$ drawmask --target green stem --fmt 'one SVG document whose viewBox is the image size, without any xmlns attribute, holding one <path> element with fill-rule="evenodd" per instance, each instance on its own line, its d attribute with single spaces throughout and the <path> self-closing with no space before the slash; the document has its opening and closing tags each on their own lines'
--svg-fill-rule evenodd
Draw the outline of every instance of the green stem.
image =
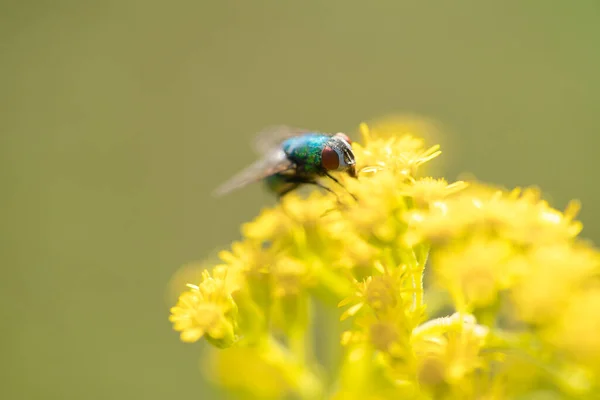
<svg viewBox="0 0 600 400">
<path fill-rule="evenodd" d="M 424 303 L 423 299 L 424 293 L 424 273 L 430 250 L 429 245 L 423 244 L 418 247 L 417 261 L 418 267 L 416 272 L 415 270 L 415 274 L 418 274 L 419 285 L 416 298 L 416 307 L 422 307 Z"/>
<path fill-rule="evenodd" d="M 499 329 L 491 329 L 489 343 L 487 350 L 490 354 L 499 353 L 503 358 L 510 357 L 517 358 L 530 364 L 532 367 L 537 368 L 544 374 L 548 376 L 548 380 L 565 391 L 583 396 L 586 393 L 595 385 L 593 378 L 586 369 L 579 365 L 569 363 L 567 360 L 555 357 L 548 359 L 547 350 L 536 342 L 534 334 L 509 332 Z"/>
<path fill-rule="evenodd" d="M 297 393 L 300 399 L 309 400 L 317 399 L 321 398 L 324 392 L 324 388 L 320 378 L 309 368 L 303 360 L 300 360 L 278 341 L 272 337 L 269 337 L 265 344 L 265 349 L 264 356 L 282 371 L 286 379 Z"/>
<path fill-rule="evenodd" d="M 407 258 L 405 261 L 409 269 L 409 271 L 413 293 L 413 302 L 411 310 L 415 311 L 423 306 L 423 299 L 424 293 L 423 286 L 424 270 L 426 259 L 426 255 L 419 254 L 419 247 L 415 248 L 409 248 L 404 253 Z"/>
<path fill-rule="evenodd" d="M 305 363 L 310 360 L 311 362 L 313 358 L 312 327 L 313 320 L 311 299 L 307 296 L 300 296 L 297 306 L 297 310 L 299 321 L 288 331 L 289 345 L 290 349 L 299 362 Z"/>
<path fill-rule="evenodd" d="M 332 270 L 325 267 L 320 269 L 318 278 L 321 285 L 334 295 L 337 299 L 341 300 L 353 294 L 353 289 L 351 283 L 344 277 L 339 275 Z"/>
</svg>

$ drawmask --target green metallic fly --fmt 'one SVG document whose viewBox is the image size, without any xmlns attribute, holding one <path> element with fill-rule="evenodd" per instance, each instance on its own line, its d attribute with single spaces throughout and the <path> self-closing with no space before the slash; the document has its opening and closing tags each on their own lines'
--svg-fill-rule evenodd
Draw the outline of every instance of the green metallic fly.
<svg viewBox="0 0 600 400">
<path fill-rule="evenodd" d="M 314 185 L 335 194 L 330 188 L 319 182 L 320 178 L 326 177 L 343 186 L 331 173 L 335 171 L 346 173 L 350 176 L 356 178 L 356 164 L 351 141 L 347 135 L 343 133 L 329 134 L 283 126 L 270 127 L 256 136 L 256 149 L 262 157 L 256 162 L 240 172 L 215 190 L 215 195 L 223 195 L 253 182 L 264 181 L 269 189 L 280 198 L 286 194 L 303 185 Z"/>
</svg>

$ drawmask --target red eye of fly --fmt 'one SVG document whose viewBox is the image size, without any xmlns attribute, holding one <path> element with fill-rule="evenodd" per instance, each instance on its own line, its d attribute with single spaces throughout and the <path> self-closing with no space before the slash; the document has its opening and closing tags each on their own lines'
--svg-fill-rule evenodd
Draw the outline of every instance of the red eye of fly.
<svg viewBox="0 0 600 400">
<path fill-rule="evenodd" d="M 336 133 L 335 136 L 339 137 L 346 141 L 348 144 L 352 145 L 352 141 L 346 134 L 339 132 L 340 133 Z"/>
<path fill-rule="evenodd" d="M 326 146 L 322 151 L 321 155 L 322 159 L 321 161 L 322 167 L 328 170 L 337 170 L 340 164 L 339 157 L 336 151 L 330 147 Z"/>
</svg>

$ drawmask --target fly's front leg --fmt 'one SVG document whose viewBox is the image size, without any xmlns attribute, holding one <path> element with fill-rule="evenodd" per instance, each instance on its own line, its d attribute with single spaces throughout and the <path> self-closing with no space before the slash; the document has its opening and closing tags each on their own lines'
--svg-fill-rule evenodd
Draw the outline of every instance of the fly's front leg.
<svg viewBox="0 0 600 400">
<path fill-rule="evenodd" d="M 332 194 L 336 197 L 338 204 L 342 204 L 337 193 L 328 187 L 319 182 L 314 179 L 308 178 L 307 177 L 295 176 L 296 177 L 291 177 L 286 181 L 288 182 L 297 184 L 298 186 L 301 184 L 313 185 L 318 187 Z"/>
<path fill-rule="evenodd" d="M 355 201 L 358 201 L 357 197 L 352 193 L 338 180 L 333 176 L 330 173 L 326 172 L 325 175 L 336 183 L 340 186 L 349 194 L 350 194 Z"/>
<path fill-rule="evenodd" d="M 322 184 L 316 181 L 309 178 L 295 177 L 290 177 L 286 180 L 286 184 L 290 185 L 284 190 L 280 192 L 278 198 L 280 202 L 284 196 L 288 193 L 292 191 L 301 185 L 305 184 L 310 185 L 314 185 L 336 196 L 337 204 L 343 205 L 340 200 L 338 196 L 334 191 Z M 293 218 L 293 214 L 288 213 L 285 207 L 285 203 L 281 203 L 282 210 L 291 218 Z M 323 215 L 327 214 L 330 210 L 323 214 Z"/>
</svg>

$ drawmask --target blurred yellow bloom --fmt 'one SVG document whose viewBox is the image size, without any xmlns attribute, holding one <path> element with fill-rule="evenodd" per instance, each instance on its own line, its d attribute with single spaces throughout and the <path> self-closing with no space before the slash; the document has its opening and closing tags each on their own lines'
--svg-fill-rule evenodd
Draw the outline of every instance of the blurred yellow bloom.
<svg viewBox="0 0 600 400">
<path fill-rule="evenodd" d="M 360 199 L 358 203 L 346 211 L 344 215 L 352 226 L 353 230 L 359 233 L 362 237 L 377 241 L 388 242 L 397 240 L 406 226 L 405 222 L 401 220 L 401 216 L 407 207 L 404 197 L 398 189 L 398 177 L 390 171 L 383 170 L 371 178 L 349 183 L 347 188 Z"/>
<path fill-rule="evenodd" d="M 278 259 L 274 267 L 274 271 L 271 272 L 274 280 L 274 295 L 277 297 L 281 297 L 287 295 L 296 295 L 301 293 L 306 288 L 313 285 L 310 267 L 301 261 L 289 257 Z"/>
<path fill-rule="evenodd" d="M 410 343 L 410 337 L 411 327 L 416 325 L 411 317 L 404 309 L 398 308 L 384 311 L 377 315 L 373 314 L 363 314 L 357 317 L 354 322 L 355 329 L 343 332 L 341 339 L 341 344 L 349 348 L 358 345 L 367 345 L 375 351 L 378 351 L 379 361 L 391 371 L 395 367 L 401 366 L 400 370 L 403 375 L 407 375 L 411 368 L 406 366 L 413 364 L 412 350 Z"/>
<path fill-rule="evenodd" d="M 468 186 L 467 182 L 459 181 L 449 184 L 444 178 L 438 179 L 427 177 L 416 180 L 412 179 L 402 190 L 403 195 L 407 196 L 413 200 L 416 206 L 421 208 L 426 207 L 437 201 L 441 200 L 455 193 L 459 192 Z"/>
<path fill-rule="evenodd" d="M 508 242 L 497 239 L 486 239 L 479 236 L 467 241 L 460 241 L 451 245 L 445 246 L 435 251 L 432 260 L 435 277 L 439 285 L 448 289 L 454 298 L 456 306 L 462 311 L 466 311 L 463 307 L 468 306 L 468 308 L 489 306 L 496 302 L 499 291 L 510 287 L 514 279 L 515 272 L 511 270 L 509 262 L 514 250 Z"/>
<path fill-rule="evenodd" d="M 278 206 L 277 208 L 267 209 L 263 209 L 259 215 L 253 221 L 243 224 L 241 230 L 244 237 L 248 239 L 259 243 L 263 242 L 267 242 L 271 240 L 275 237 L 283 236 L 289 233 L 292 223 L 281 210 Z"/>
<path fill-rule="evenodd" d="M 600 282 L 596 282 L 573 294 L 565 303 L 561 312 L 556 314 L 560 316 L 544 333 L 544 337 L 557 348 L 569 355 L 570 360 L 581 362 L 585 365 L 594 368 L 597 373 L 600 369 L 600 317 Z"/>
<path fill-rule="evenodd" d="M 336 198 L 319 192 L 313 192 L 305 199 L 295 194 L 291 194 L 282 200 L 279 207 L 282 211 L 290 220 L 307 227 L 312 227 L 320 225 L 326 213 L 336 208 Z M 310 204 L 309 208 L 306 204 Z"/>
<path fill-rule="evenodd" d="M 280 399 L 289 389 L 284 375 L 277 365 L 262 356 L 261 348 L 245 347 L 236 347 L 214 353 L 206 366 L 207 374 L 211 379 L 233 391 L 239 392 L 261 399 Z"/>
<path fill-rule="evenodd" d="M 523 321 L 539 324 L 552 320 L 556 317 L 557 310 L 562 310 L 566 307 L 574 293 L 576 293 L 600 272 L 600 256 L 595 249 L 579 244 L 560 243 L 553 245 L 544 245 L 531 250 L 514 262 L 514 268 L 520 276 L 519 284 L 514 287 L 511 294 L 516 310 Z"/>
<path fill-rule="evenodd" d="M 344 246 L 341 250 L 337 259 L 331 266 L 337 269 L 342 268 L 348 270 L 354 275 L 360 278 L 366 277 L 372 274 L 374 266 L 374 260 L 379 260 L 380 256 L 381 250 L 358 236 L 354 231 L 349 229 L 347 221 L 340 225 L 340 229 L 346 229 L 338 234 L 338 236 L 343 235 Z"/>
</svg>

